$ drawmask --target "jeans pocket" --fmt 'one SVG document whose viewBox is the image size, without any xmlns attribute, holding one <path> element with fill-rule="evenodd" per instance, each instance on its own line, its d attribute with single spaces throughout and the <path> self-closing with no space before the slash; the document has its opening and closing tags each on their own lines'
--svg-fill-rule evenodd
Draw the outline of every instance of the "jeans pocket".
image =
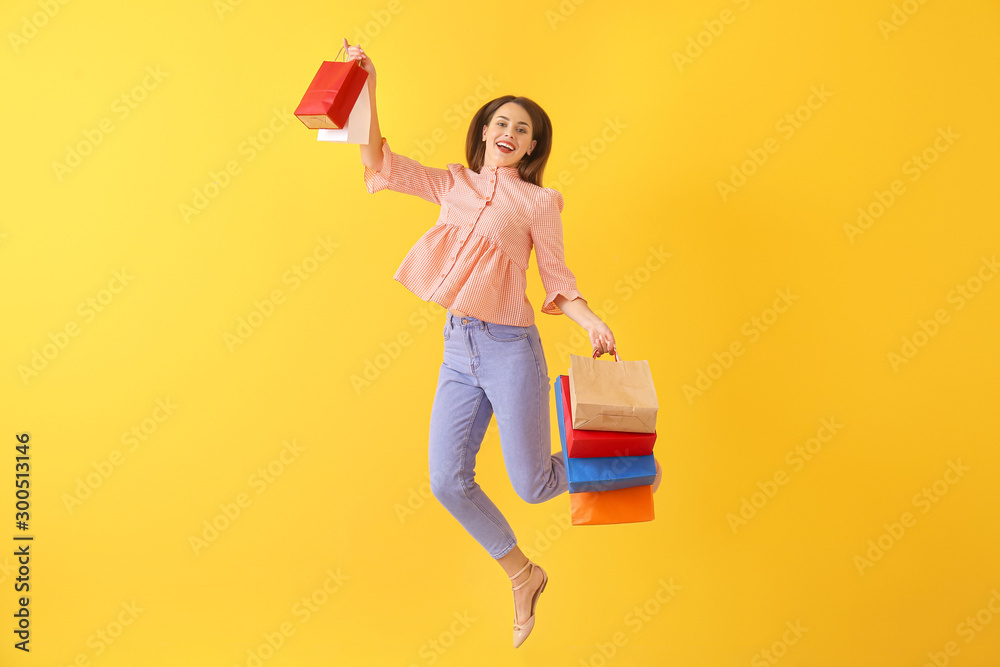
<svg viewBox="0 0 1000 667">
<path fill-rule="evenodd" d="M 450 323 L 446 322 L 443 331 L 443 338 L 445 341 L 449 340 L 451 331 L 451 327 Z"/>
<path fill-rule="evenodd" d="M 485 332 L 488 338 L 497 342 L 512 342 L 526 339 L 528 335 L 528 331 L 526 327 L 507 325 L 485 322 Z"/>
</svg>

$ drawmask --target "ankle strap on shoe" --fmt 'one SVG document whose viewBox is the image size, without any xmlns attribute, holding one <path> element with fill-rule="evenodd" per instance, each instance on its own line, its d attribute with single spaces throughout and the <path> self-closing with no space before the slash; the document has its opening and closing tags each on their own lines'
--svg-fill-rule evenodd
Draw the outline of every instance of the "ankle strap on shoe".
<svg viewBox="0 0 1000 667">
<path fill-rule="evenodd" d="M 510 576 L 509 579 L 513 581 L 516 578 L 520 575 L 533 564 L 529 559 L 523 567 L 515 574 Z M 530 573 L 529 578 L 517 586 L 513 586 L 513 590 L 517 590 L 527 584 L 530 579 Z"/>
</svg>

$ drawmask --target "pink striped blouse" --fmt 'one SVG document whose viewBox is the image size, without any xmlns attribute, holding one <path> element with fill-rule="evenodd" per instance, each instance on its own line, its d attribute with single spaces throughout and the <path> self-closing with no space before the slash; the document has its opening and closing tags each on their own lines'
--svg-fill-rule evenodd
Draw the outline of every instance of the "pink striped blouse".
<svg viewBox="0 0 1000 667">
<path fill-rule="evenodd" d="M 515 166 L 483 166 L 478 174 L 461 164 L 449 163 L 445 169 L 426 167 L 411 158 L 390 151 L 386 137 L 382 139 L 382 162 L 378 171 L 365 167 L 364 178 L 369 194 L 385 189 L 418 196 L 442 207 L 436 223 L 414 243 L 393 277 L 422 300 L 431 301 L 489 322 L 518 326 L 534 325 L 534 313 L 526 294 L 526 273 L 533 244 L 541 280 L 546 293 L 541 313 L 562 314 L 553 301 L 559 293 L 569 300 L 583 297 L 577 289 L 575 277 L 565 264 L 560 213 L 564 202 L 560 192 L 522 180 Z"/>
</svg>

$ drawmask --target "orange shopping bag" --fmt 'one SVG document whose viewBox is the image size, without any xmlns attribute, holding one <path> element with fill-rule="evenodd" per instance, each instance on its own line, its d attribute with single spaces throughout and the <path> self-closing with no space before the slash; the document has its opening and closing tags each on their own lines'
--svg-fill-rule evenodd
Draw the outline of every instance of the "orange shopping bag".
<svg viewBox="0 0 1000 667">
<path fill-rule="evenodd" d="M 593 525 L 626 523 L 650 521 L 654 519 L 653 493 L 651 484 L 607 491 L 570 493 L 571 517 L 571 525 Z"/>
</svg>

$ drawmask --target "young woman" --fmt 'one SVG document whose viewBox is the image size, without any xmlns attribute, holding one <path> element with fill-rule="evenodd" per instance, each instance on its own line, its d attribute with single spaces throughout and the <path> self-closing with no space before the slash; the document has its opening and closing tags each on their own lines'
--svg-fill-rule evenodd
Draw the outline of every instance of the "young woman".
<svg viewBox="0 0 1000 667">
<path fill-rule="evenodd" d="M 477 112 L 467 133 L 466 150 L 469 167 L 449 163 L 446 169 L 430 168 L 392 151 L 381 134 L 377 116 L 375 68 L 360 46 L 347 46 L 348 56 L 367 71 L 372 120 L 368 145 L 360 145 L 366 188 L 371 193 L 386 189 L 418 196 L 442 206 L 438 222 L 416 242 L 393 277 L 424 300 L 431 300 L 448 308 L 444 330 L 444 354 L 430 421 L 429 464 L 432 493 L 502 567 L 512 582 L 515 612 L 513 642 L 517 648 L 533 629 L 536 603 L 547 582 L 547 573 L 523 554 L 507 521 L 475 481 L 474 462 L 491 418 L 496 415 L 506 469 L 516 492 L 529 503 L 541 503 L 569 490 L 562 454 L 551 454 L 547 366 L 531 306 L 525 294 L 527 265 L 533 245 L 546 296 L 540 312 L 567 315 L 587 331 L 593 349 L 601 354 L 613 352 L 616 340 L 608 326 L 589 309 L 564 261 L 560 212 L 564 204 L 560 192 L 541 186 L 541 176 L 551 149 L 552 128 L 547 114 L 530 99 L 508 95 L 490 101 Z"/>
</svg>

